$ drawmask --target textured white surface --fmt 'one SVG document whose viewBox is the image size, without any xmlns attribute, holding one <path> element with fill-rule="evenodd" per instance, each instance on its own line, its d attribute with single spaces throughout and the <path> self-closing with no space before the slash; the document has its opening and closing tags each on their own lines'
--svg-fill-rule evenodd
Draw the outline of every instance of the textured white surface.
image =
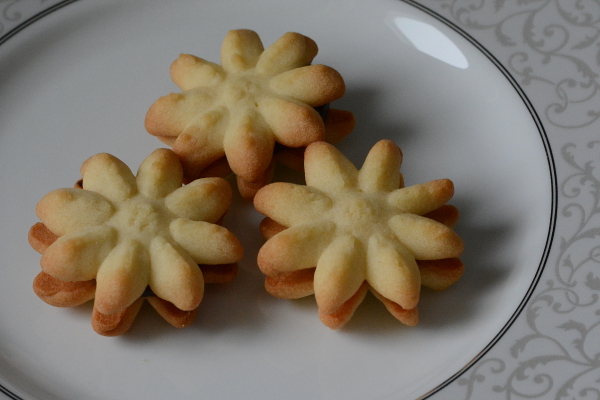
<svg viewBox="0 0 600 400">
<path fill-rule="evenodd" d="M 428 393 L 470 363 L 501 331 L 525 297 L 544 257 L 552 207 L 551 177 L 542 138 L 524 102 L 499 69 L 482 52 L 442 22 L 405 3 L 394 1 L 342 1 L 146 2 L 142 5 L 117 0 L 106 2 L 74 2 L 27 27 L 0 46 L 0 198 L 1 269 L 0 292 L 0 383 L 11 395 L 27 399 L 80 398 L 101 399 L 144 398 L 311 398 L 316 399 L 415 398 Z M 125 337 L 109 339 L 96 335 L 89 326 L 90 305 L 65 310 L 48 307 L 31 292 L 31 281 L 38 271 L 39 256 L 26 244 L 27 229 L 35 222 L 34 205 L 46 192 L 75 183 L 82 161 L 99 152 L 110 152 L 134 168 L 161 143 L 143 131 L 144 113 L 156 98 L 177 89 L 168 77 L 168 66 L 181 53 L 190 53 L 217 62 L 221 42 L 228 29 L 249 28 L 257 31 L 267 46 L 286 31 L 297 31 L 315 39 L 321 50 L 315 61 L 337 68 L 346 80 L 347 94 L 333 105 L 356 113 L 357 128 L 338 148 L 359 166 L 372 145 L 384 137 L 395 141 L 404 151 L 403 171 L 407 185 L 440 178 L 453 179 L 457 193 L 452 202 L 463 212 L 457 229 L 467 244 L 463 258 L 468 271 L 459 283 L 443 293 L 424 292 L 420 305 L 421 322 L 410 329 L 394 320 L 377 301 L 368 298 L 342 331 L 329 331 L 318 320 L 314 298 L 292 301 L 274 299 L 265 293 L 255 259 L 261 240 L 257 226 L 260 216 L 238 198 L 224 224 L 236 233 L 247 250 L 237 278 L 231 285 L 207 289 L 196 323 L 182 331 L 172 329 L 145 307 Z M 453 44 L 468 63 L 456 67 L 432 50 L 439 39 Z M 411 26 L 432 33 L 427 53 L 408 39 Z M 397 20 L 416 22 L 399 26 Z"/>
</svg>

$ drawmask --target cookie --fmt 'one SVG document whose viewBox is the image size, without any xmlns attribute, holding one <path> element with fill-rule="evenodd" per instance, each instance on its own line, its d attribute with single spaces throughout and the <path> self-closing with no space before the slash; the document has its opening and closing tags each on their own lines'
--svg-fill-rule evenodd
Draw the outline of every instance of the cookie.
<svg viewBox="0 0 600 400">
<path fill-rule="evenodd" d="M 232 233 L 218 223 L 231 204 L 232 194 L 229 184 L 221 178 L 202 178 L 183 186 L 183 171 L 177 156 L 169 149 L 157 149 L 144 160 L 135 176 L 119 158 L 103 153 L 91 157 L 82 166 L 82 187 L 53 190 L 37 203 L 36 212 L 41 221 L 29 230 L 29 241 L 33 248 L 42 254 L 41 261 L 42 272 L 34 279 L 34 290 L 41 299 L 54 306 L 69 307 L 94 299 L 92 325 L 97 332 L 109 336 L 122 334 L 129 328 L 144 298 L 169 322 L 176 326 L 189 326 L 202 299 L 206 282 L 225 282 L 234 278 L 237 271 L 236 263 L 244 256 L 242 246 Z"/>
<path fill-rule="evenodd" d="M 298 33 L 289 32 L 265 49 L 259 37 L 253 30 L 230 30 L 222 43 L 220 65 L 189 54 L 183 54 L 171 64 L 170 74 L 173 81 L 183 91 L 160 97 L 148 110 L 145 121 L 146 130 L 171 146 L 182 162 L 185 179 L 190 180 L 214 174 L 220 176 L 228 171 L 225 165 L 236 175 L 240 192 L 244 198 L 251 199 L 258 189 L 272 180 L 275 145 L 281 146 L 279 160 L 296 166 L 298 156 L 309 143 L 322 140 L 339 141 L 353 130 L 355 121 L 351 112 L 329 109 L 323 119 L 316 109 L 342 97 L 345 92 L 345 83 L 340 74 L 331 67 L 311 63 L 318 51 L 316 43 L 311 39 Z"/>
<path fill-rule="evenodd" d="M 258 191 L 254 199 L 254 207 L 267 217 L 261 224 L 261 232 L 268 239 L 258 252 L 258 266 L 266 276 L 265 287 L 273 295 L 284 298 L 296 298 L 315 294 L 321 322 L 335 330 L 349 320 L 369 289 L 400 322 L 413 326 L 418 322 L 418 305 L 422 285 L 438 290 L 444 289 L 457 281 L 465 270 L 459 258 L 464 248 L 462 240 L 452 229 L 458 220 L 458 210 L 447 203 L 455 193 L 452 181 L 443 179 L 405 187 L 400 169 L 402 154 L 396 143 L 384 139 L 372 147 L 360 171 L 333 146 L 324 142 L 313 143 L 307 147 L 305 154 L 305 171 L 306 185 L 278 182 L 267 185 Z"/>
</svg>

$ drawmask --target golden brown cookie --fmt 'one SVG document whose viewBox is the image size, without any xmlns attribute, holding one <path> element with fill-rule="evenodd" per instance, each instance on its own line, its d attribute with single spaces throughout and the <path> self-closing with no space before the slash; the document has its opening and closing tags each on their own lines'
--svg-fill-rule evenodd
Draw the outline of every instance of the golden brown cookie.
<svg viewBox="0 0 600 400">
<path fill-rule="evenodd" d="M 205 279 L 202 270 L 206 270 L 210 281 L 223 282 L 231 280 L 237 272 L 236 262 L 242 258 L 243 250 L 237 238 L 225 228 L 217 224 L 230 205 L 232 198 L 230 185 L 222 178 L 203 178 L 182 187 L 183 173 L 177 156 L 169 149 L 156 149 L 141 165 L 136 176 L 119 159 L 107 154 L 99 154 L 88 159 L 82 166 L 83 188 L 61 189 L 50 192 L 37 205 L 36 212 L 42 222 L 34 225 L 29 232 L 29 243 L 42 254 L 41 263 L 42 271 L 34 281 L 34 291 L 48 304 L 70 307 L 94 298 L 93 328 L 99 333 L 111 336 L 123 333 L 131 324 L 148 289 L 157 297 L 149 302 L 170 322 L 176 326 L 189 325 L 203 296 Z"/>
<path fill-rule="evenodd" d="M 390 140 L 382 140 L 372 147 L 360 171 L 334 147 L 322 141 L 307 146 L 305 157 L 306 185 L 277 182 L 261 188 L 254 199 L 255 208 L 267 217 L 261 224 L 261 231 L 267 240 L 258 253 L 258 265 L 266 276 L 265 287 L 273 295 L 285 298 L 298 298 L 314 293 L 322 322 L 335 330 L 347 321 L 362 300 L 367 289 L 371 290 L 397 319 L 410 326 L 418 322 L 417 306 L 422 285 L 438 290 L 444 289 L 458 280 L 465 268 L 458 258 L 463 250 L 463 242 L 452 229 L 458 220 L 458 209 L 445 203 L 454 195 L 453 183 L 446 179 L 405 187 L 400 170 L 402 155 L 398 147 Z"/>
<path fill-rule="evenodd" d="M 146 116 L 145 125 L 148 132 L 171 146 L 182 162 L 186 179 L 192 180 L 202 176 L 225 173 L 223 159 L 238 178 L 241 194 L 249 200 L 258 189 L 271 181 L 275 143 L 283 146 L 279 160 L 296 166 L 298 153 L 287 149 L 302 148 L 315 141 L 328 140 L 335 142 L 349 134 L 355 124 L 353 115 L 346 111 L 330 109 L 323 119 L 316 109 L 342 97 L 345 91 L 345 84 L 340 74 L 329 66 L 311 63 L 319 50 L 312 39 L 297 33 L 289 32 L 265 49 L 259 37 L 253 30 L 230 30 L 222 43 L 220 65 L 192 55 L 183 54 L 171 65 L 170 74 L 173 81 L 183 91 L 160 97 L 150 108 Z"/>
</svg>

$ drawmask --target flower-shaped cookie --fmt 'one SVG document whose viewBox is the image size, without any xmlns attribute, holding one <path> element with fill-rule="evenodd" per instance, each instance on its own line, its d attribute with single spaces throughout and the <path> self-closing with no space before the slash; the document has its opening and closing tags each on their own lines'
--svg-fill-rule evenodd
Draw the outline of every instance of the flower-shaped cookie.
<svg viewBox="0 0 600 400">
<path fill-rule="evenodd" d="M 195 310 L 202 300 L 204 289 L 204 277 L 199 265 L 223 265 L 225 269 L 242 258 L 243 250 L 237 238 L 225 228 L 216 224 L 229 207 L 232 197 L 230 185 L 221 178 L 203 178 L 182 187 L 183 171 L 177 156 L 169 149 L 157 149 L 142 162 L 136 177 L 122 161 L 108 154 L 97 154 L 82 164 L 83 189 L 74 188 L 54 190 L 42 198 L 35 209 L 43 225 L 34 226 L 30 232 L 31 245 L 42 252 L 41 265 L 43 271 L 34 284 L 39 289 L 51 289 L 55 285 L 57 294 L 39 296 L 54 305 L 69 306 L 94 296 L 94 314 L 99 318 L 105 318 L 122 313 L 132 306 L 139 309 L 140 299 L 149 289 L 159 299 L 170 304 L 174 311 L 189 312 Z M 74 295 L 78 300 L 71 299 L 69 288 L 87 293 Z"/>
<path fill-rule="evenodd" d="M 417 308 L 422 284 L 441 290 L 457 280 L 462 274 L 464 267 L 457 258 L 463 251 L 462 239 L 451 229 L 458 217 L 456 208 L 445 204 L 454 194 L 452 181 L 445 179 L 404 187 L 400 167 L 402 156 L 399 148 L 390 140 L 382 140 L 372 147 L 360 171 L 332 145 L 322 142 L 314 143 L 308 146 L 305 153 L 305 171 L 306 185 L 279 182 L 268 185 L 259 190 L 254 199 L 255 208 L 268 217 L 261 228 L 268 239 L 258 253 L 259 268 L 267 275 L 265 286 L 270 293 L 283 298 L 298 298 L 314 293 L 322 322 L 332 328 L 339 328 L 349 319 L 369 288 L 400 321 L 412 326 L 418 322 Z"/>
<path fill-rule="evenodd" d="M 184 53 L 170 66 L 171 78 L 183 92 L 169 94 L 158 99 L 149 109 L 145 121 L 146 130 L 171 146 L 181 160 L 186 178 L 191 180 L 214 173 L 228 165 L 237 176 L 240 192 L 247 199 L 251 198 L 259 187 L 270 182 L 273 168 L 272 161 L 276 142 L 285 149 L 304 147 L 313 142 L 323 140 L 338 141 L 354 128 L 354 118 L 350 112 L 329 109 L 324 121 L 315 107 L 325 106 L 345 93 L 344 81 L 338 72 L 324 65 L 310 65 L 318 50 L 314 40 L 297 33 L 286 33 L 265 50 L 258 34 L 249 30 L 232 30 L 226 36 L 221 47 L 221 65 Z"/>
</svg>

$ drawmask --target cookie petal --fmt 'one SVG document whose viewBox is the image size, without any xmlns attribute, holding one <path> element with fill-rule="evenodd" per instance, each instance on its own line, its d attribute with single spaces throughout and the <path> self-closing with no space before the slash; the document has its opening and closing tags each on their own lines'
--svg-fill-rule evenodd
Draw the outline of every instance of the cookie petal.
<svg viewBox="0 0 600 400">
<path fill-rule="evenodd" d="M 326 223 L 315 223 L 299 225 L 289 228 L 281 232 L 270 239 L 260 248 L 258 255 L 258 265 L 262 272 L 269 276 L 276 276 L 280 274 L 308 268 L 315 267 L 323 251 L 329 244 L 335 232 L 335 225 L 330 222 Z"/>
<path fill-rule="evenodd" d="M 101 195 L 90 191 L 72 188 L 53 190 L 43 197 L 38 203 L 36 207 L 36 214 L 49 230 L 59 236 L 85 228 L 101 224 L 110 218 L 114 212 L 114 208 L 110 202 Z"/>
<path fill-rule="evenodd" d="M 263 75 L 277 75 L 285 71 L 309 65 L 317 54 L 318 48 L 315 42 L 311 39 L 298 33 L 288 32 L 282 36 L 262 53 L 256 65 L 256 72 Z"/>
<path fill-rule="evenodd" d="M 382 140 L 377 143 L 369 152 L 362 167 L 359 172 L 358 179 L 358 185 L 360 189 L 366 192 L 390 192 L 398 189 L 401 181 L 400 176 L 400 168 L 402 160 L 402 154 L 398 146 L 393 142 L 389 140 Z"/>
<path fill-rule="evenodd" d="M 344 81 L 340 74 L 334 69 L 324 65 L 319 64 L 317 65 L 311 65 L 284 72 L 273 78 L 269 83 L 269 88 L 279 95 L 286 97 L 290 97 L 314 107 L 320 106 L 331 102 L 342 97 L 345 92 L 345 86 Z"/>
<path fill-rule="evenodd" d="M 362 302 L 369 288 L 368 284 L 365 282 L 359 288 L 355 294 L 344 303 L 334 312 L 330 314 L 326 314 L 319 308 L 319 317 L 322 323 L 333 330 L 340 328 L 351 319 L 355 311 Z"/>
<path fill-rule="evenodd" d="M 341 307 L 347 300 L 355 294 L 366 278 L 366 263 L 365 252 L 360 243 L 353 237 L 349 235 L 337 236 L 323 252 L 318 261 L 314 278 L 314 285 L 315 297 L 320 311 L 326 314 L 331 314 Z"/>
<path fill-rule="evenodd" d="M 432 219 L 445 225 L 452 228 L 457 224 L 460 216 L 458 209 L 452 205 L 446 204 L 434 210 L 423 215 L 424 217 Z"/>
<path fill-rule="evenodd" d="M 223 144 L 226 123 L 225 110 L 221 108 L 195 117 L 186 127 L 183 133 L 178 136 L 172 148 L 174 152 L 178 155 L 184 171 L 184 176 L 189 180 L 197 179 L 202 174 L 203 170 L 225 155 Z"/>
<path fill-rule="evenodd" d="M 422 285 L 434 290 L 444 290 L 458 281 L 464 273 L 465 269 L 464 265 L 460 259 L 456 258 L 447 258 L 449 259 L 431 260 L 416 260 L 421 274 Z"/>
<path fill-rule="evenodd" d="M 262 43 L 256 32 L 244 28 L 239 30 L 231 30 L 225 37 L 221 49 L 221 64 L 224 70 L 229 73 L 239 73 L 255 67 L 260 56 L 263 52 L 264 48 Z"/>
<path fill-rule="evenodd" d="M 259 228 L 262 235 L 265 239 L 268 239 L 288 228 L 283 225 L 268 217 L 266 217 L 259 223 Z"/>
<path fill-rule="evenodd" d="M 96 284 L 95 280 L 83 281 L 64 281 L 53 277 L 42 271 L 35 278 L 33 284 L 33 289 L 36 295 L 46 303 L 56 307 L 72 307 L 80 305 L 94 298 L 95 294 Z"/>
<path fill-rule="evenodd" d="M 67 281 L 84 281 L 94 279 L 101 264 L 116 244 L 117 233 L 115 229 L 107 226 L 96 226 L 67 234 L 58 238 L 43 254 L 41 260 L 41 266 L 43 271 L 57 278 Z"/>
<path fill-rule="evenodd" d="M 430 260 L 459 257 L 464 248 L 464 245 L 461 239 L 452 229 L 441 223 L 428 218 L 413 214 L 399 214 L 394 216 L 390 219 L 388 224 L 400 242 L 404 244 L 417 260 Z"/>
<path fill-rule="evenodd" d="M 397 303 L 404 309 L 412 309 L 416 307 L 419 299 L 421 282 L 419 270 L 415 260 L 410 251 L 400 244 L 381 234 L 375 234 L 370 237 L 368 242 L 367 263 L 367 281 L 375 290 L 383 296 Z"/>
<path fill-rule="evenodd" d="M 96 290 L 94 308 L 105 315 L 112 315 L 124 309 L 141 297 L 149 282 L 150 274 L 150 266 L 149 257 L 145 249 L 137 242 L 133 240 L 127 240 L 118 244 L 109 254 L 101 265 L 96 278 Z"/>
<path fill-rule="evenodd" d="M 81 172 L 83 180 L 83 189 L 92 191 L 100 194 L 111 201 L 122 201 L 132 197 L 137 193 L 136 181 L 135 177 L 127 165 L 117 158 L 109 154 L 102 153 L 94 156 L 85 161 L 81 168 Z"/>
<path fill-rule="evenodd" d="M 229 176 L 233 172 L 231 169 L 225 156 L 224 156 L 212 163 L 202 171 L 200 178 L 209 177 L 220 177 L 225 178 Z"/>
<path fill-rule="evenodd" d="M 397 319 L 404 324 L 408 326 L 414 326 L 418 323 L 419 315 L 417 307 L 410 309 L 405 309 L 398 304 L 384 297 L 371 287 L 370 290 L 374 295 L 378 299 L 382 302 L 388 311 Z"/>
<path fill-rule="evenodd" d="M 182 54 L 170 65 L 170 75 L 174 83 L 183 90 L 189 90 L 198 87 L 205 87 L 214 86 L 223 81 L 225 73 L 222 67 L 217 64 L 213 63 L 192 55 L 186 54 Z"/>
<path fill-rule="evenodd" d="M 452 181 L 448 179 L 440 179 L 419 184 L 403 188 L 397 189 L 390 193 L 388 197 L 388 203 L 402 212 L 417 214 L 422 215 L 438 208 L 451 199 L 454 193 L 454 186 Z"/>
<path fill-rule="evenodd" d="M 181 310 L 188 311 L 192 310 L 198 307 L 202 299 L 204 290 L 204 280 L 200 269 L 191 257 L 186 252 L 176 248 L 163 237 L 159 236 L 151 241 L 150 250 L 151 267 L 150 280 L 150 286 L 153 292 L 159 297 L 172 303 Z"/>
<path fill-rule="evenodd" d="M 244 180 L 242 177 L 238 176 L 236 178 L 237 187 L 239 192 L 241 196 L 245 201 L 252 202 L 257 192 L 262 188 L 272 182 L 274 174 L 275 167 L 275 163 L 273 160 L 263 175 L 259 176 L 257 180 L 253 181 Z"/>
<path fill-rule="evenodd" d="M 243 249 L 237 238 L 230 231 L 223 227 L 215 224 L 201 221 L 193 221 L 181 218 L 173 221 L 170 225 L 170 231 L 175 241 L 186 250 L 197 264 L 227 264 L 239 261 L 243 255 Z"/>
<path fill-rule="evenodd" d="M 101 313 L 94 307 L 91 320 L 92 326 L 95 332 L 104 336 L 113 337 L 121 335 L 127 332 L 130 328 L 144 302 L 144 298 L 140 298 L 133 303 L 133 304 L 121 311 L 112 315 L 108 315 Z"/>
<path fill-rule="evenodd" d="M 261 213 L 269 217 L 279 223 L 287 227 L 321 218 L 324 213 L 331 208 L 333 204 L 330 198 L 317 189 L 306 186 L 283 182 L 277 182 L 268 185 L 260 189 L 256 194 L 254 198 L 254 207 Z"/>
<path fill-rule="evenodd" d="M 356 120 L 352 112 L 330 108 L 329 109 L 324 119 L 325 131 L 324 140 L 329 143 L 334 144 L 338 143 L 352 132 L 356 124 Z"/>
<path fill-rule="evenodd" d="M 258 107 L 266 122 L 275 136 L 277 141 L 285 146 L 292 147 L 301 147 L 317 141 L 323 140 L 325 133 L 325 129 L 323 121 L 318 112 L 313 108 L 300 102 L 274 97 L 268 97 L 259 101 Z"/>
<path fill-rule="evenodd" d="M 332 192 L 336 192 L 348 188 L 352 188 L 356 186 L 358 179 L 358 171 L 354 165 L 338 150 L 334 146 L 324 142 L 318 142 L 308 146 L 305 152 L 305 177 L 307 185 L 317 188 L 327 193 Z"/>
<path fill-rule="evenodd" d="M 228 182 L 222 178 L 214 177 L 212 178 L 202 178 L 194 181 L 176 190 L 165 198 L 165 204 L 168 209 L 179 217 L 185 218 L 196 221 L 205 221 L 213 223 L 217 221 L 227 210 L 231 203 L 233 195 L 231 188 Z"/>
<path fill-rule="evenodd" d="M 189 326 L 194 320 L 197 314 L 197 310 L 185 311 L 179 309 L 169 302 L 155 296 L 147 297 L 148 303 L 156 310 L 159 315 L 165 319 L 168 323 L 177 328 L 183 328 Z"/>
<path fill-rule="evenodd" d="M 257 181 L 263 175 L 270 165 L 274 147 L 275 139 L 269 127 L 265 124 L 260 115 L 245 114 L 245 116 L 237 120 L 231 125 L 226 134 L 224 140 L 224 150 L 228 161 L 231 168 L 236 175 L 247 181 Z"/>
<path fill-rule="evenodd" d="M 183 173 L 181 165 L 175 153 L 167 149 L 156 149 L 143 161 L 138 170 L 136 177 L 138 189 L 143 195 L 149 198 L 163 198 L 182 186 L 183 178 Z"/>
<path fill-rule="evenodd" d="M 161 97 L 152 104 L 147 113 L 145 119 L 145 128 L 151 135 L 162 137 L 175 137 L 182 133 L 185 129 L 198 115 L 202 115 L 208 111 L 213 104 L 214 100 L 214 96 L 211 91 L 203 88 L 198 88 L 179 93 L 173 93 Z"/>
<path fill-rule="evenodd" d="M 295 299 L 305 297 L 314 294 L 314 287 L 313 283 L 315 270 L 317 268 L 309 268 L 282 274 L 275 277 L 266 276 L 265 281 L 265 290 L 272 295 L 277 297 L 289 299 Z"/>
<path fill-rule="evenodd" d="M 48 229 L 46 225 L 41 222 L 36 222 L 30 229 L 28 233 L 28 241 L 32 248 L 39 253 L 43 254 L 48 247 L 57 240 L 58 236 Z M 262 227 L 261 230 L 262 233 Z"/>
</svg>

